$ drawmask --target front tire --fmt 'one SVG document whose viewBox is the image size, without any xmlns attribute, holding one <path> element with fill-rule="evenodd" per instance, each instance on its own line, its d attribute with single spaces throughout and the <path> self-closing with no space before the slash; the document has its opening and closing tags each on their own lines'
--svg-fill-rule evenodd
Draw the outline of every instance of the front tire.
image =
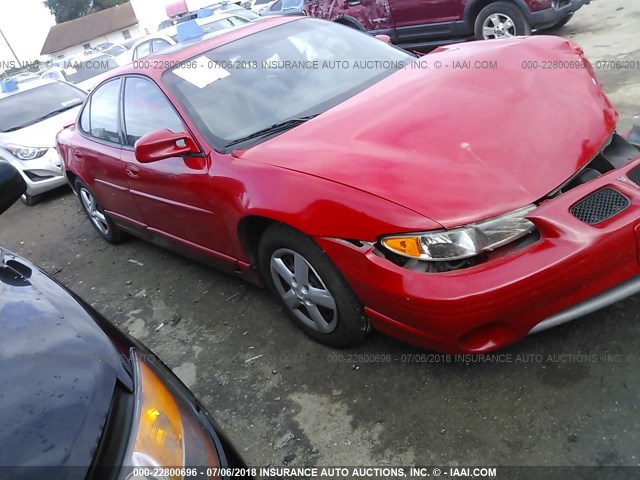
<svg viewBox="0 0 640 480">
<path fill-rule="evenodd" d="M 474 28 L 475 38 L 480 40 L 485 39 L 507 38 L 515 36 L 522 36 L 531 35 L 531 27 L 520 9 L 515 5 L 509 2 L 502 1 L 498 1 L 490 4 L 481 10 L 476 19 Z"/>
<path fill-rule="evenodd" d="M 124 234 L 108 216 L 103 209 L 93 194 L 84 183 L 77 179 L 75 186 L 75 191 L 77 192 L 82 208 L 93 226 L 100 236 L 109 242 L 115 244 L 121 243 L 124 239 Z"/>
<path fill-rule="evenodd" d="M 280 302 L 296 325 L 312 338 L 322 344 L 336 348 L 344 348 L 356 345 L 364 341 L 371 329 L 371 325 L 362 306 L 342 275 L 327 256 L 311 238 L 294 229 L 281 224 L 273 224 L 262 236 L 259 247 L 259 261 L 262 274 L 266 284 Z"/>
</svg>

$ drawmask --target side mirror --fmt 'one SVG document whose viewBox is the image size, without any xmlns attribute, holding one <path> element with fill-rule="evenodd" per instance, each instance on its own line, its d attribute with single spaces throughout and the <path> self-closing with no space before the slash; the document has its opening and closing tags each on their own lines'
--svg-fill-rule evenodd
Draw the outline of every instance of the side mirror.
<svg viewBox="0 0 640 480">
<path fill-rule="evenodd" d="M 141 163 L 148 163 L 169 158 L 183 156 L 190 154 L 201 153 L 195 142 L 188 133 L 183 132 L 179 133 L 174 133 L 166 129 L 154 131 L 144 136 L 137 140 L 134 146 L 136 159 Z"/>
<path fill-rule="evenodd" d="M 0 215 L 4 212 L 26 192 L 27 186 L 19 171 L 12 165 L 4 161 L 0 160 Z"/>
<path fill-rule="evenodd" d="M 384 42 L 385 43 L 389 44 L 391 43 L 391 39 L 389 35 L 381 34 L 373 36 L 377 39 Z"/>
</svg>

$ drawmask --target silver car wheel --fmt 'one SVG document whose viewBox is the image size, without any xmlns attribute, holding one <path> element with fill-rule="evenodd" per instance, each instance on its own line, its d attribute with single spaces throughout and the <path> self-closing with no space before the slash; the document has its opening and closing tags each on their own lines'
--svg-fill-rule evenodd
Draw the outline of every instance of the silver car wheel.
<svg viewBox="0 0 640 480">
<path fill-rule="evenodd" d="M 507 15 L 500 13 L 496 13 L 489 16 L 484 22 L 482 28 L 483 38 L 485 39 L 506 38 L 516 36 L 516 28 L 512 19 Z"/>
<path fill-rule="evenodd" d="M 291 310 L 295 317 L 312 330 L 322 333 L 331 333 L 338 325 L 338 313 L 335 300 L 323 281 L 309 262 L 300 254 L 290 249 L 280 248 L 273 253 L 270 260 L 270 270 L 276 289 L 287 307 Z"/>
<path fill-rule="evenodd" d="M 109 226 L 104 213 L 99 210 L 96 200 L 90 192 L 84 188 L 81 188 L 79 194 L 82 202 L 88 214 L 90 219 L 97 229 L 104 235 L 109 235 Z"/>
</svg>

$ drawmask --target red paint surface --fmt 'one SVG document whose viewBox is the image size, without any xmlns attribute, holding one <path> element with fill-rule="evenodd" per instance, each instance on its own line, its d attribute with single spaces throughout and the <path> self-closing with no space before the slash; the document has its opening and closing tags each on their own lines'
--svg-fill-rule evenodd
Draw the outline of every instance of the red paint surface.
<svg viewBox="0 0 640 480">
<path fill-rule="evenodd" d="M 371 246 L 359 248 L 338 238 L 375 242 L 381 235 L 456 226 L 513 210 L 540 199 L 571 176 L 595 154 L 614 129 L 617 115 L 588 69 L 523 70 L 522 60 L 579 61 L 581 53 L 565 40 L 553 37 L 537 37 L 523 40 L 480 42 L 439 49 L 422 58 L 442 62 L 440 70 L 407 68 L 309 122 L 246 151 L 227 156 L 213 151 L 178 104 L 176 108 L 205 156 L 201 158 L 173 158 L 148 164 L 138 163 L 132 151 L 94 143 L 71 127 L 57 137 L 66 170 L 82 179 L 121 226 L 141 236 L 231 271 L 247 270 L 254 260 L 238 236 L 240 223 L 255 216 L 283 222 L 315 238 L 346 278 L 378 329 L 418 345 L 451 352 L 486 352 L 523 337 L 533 326 L 552 315 L 640 273 L 637 238 L 640 215 L 640 188 L 615 180 L 640 160 L 550 200 L 529 215 L 540 231 L 542 239 L 514 254 L 462 270 L 436 274 L 411 272 L 373 254 Z M 577 200 L 605 185 L 613 185 L 633 201 L 621 215 L 593 228 L 579 221 L 567 211 Z M 221 35 L 163 59 L 169 62 L 181 61 L 239 37 L 294 19 L 275 18 Z M 497 60 L 499 69 L 455 69 L 455 62 Z M 133 73 L 149 75 L 162 87 L 161 70 L 142 71 L 124 67 L 113 74 Z"/>
</svg>

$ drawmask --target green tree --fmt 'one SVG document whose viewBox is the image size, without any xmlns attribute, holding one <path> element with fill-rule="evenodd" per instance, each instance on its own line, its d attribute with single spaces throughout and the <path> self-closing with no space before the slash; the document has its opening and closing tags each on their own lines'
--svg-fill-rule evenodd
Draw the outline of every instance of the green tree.
<svg viewBox="0 0 640 480">
<path fill-rule="evenodd" d="M 109 8 L 122 4 L 127 2 L 129 0 L 93 0 L 90 10 L 90 13 L 92 13 Z"/>
<path fill-rule="evenodd" d="M 87 14 L 87 13 L 91 7 L 91 0 L 45 0 L 44 3 L 54 16 L 57 23 L 60 23 L 78 18 Z"/>
<path fill-rule="evenodd" d="M 55 17 L 56 23 L 60 23 L 71 20 L 105 9 L 124 3 L 129 0 L 44 0 L 45 5 Z"/>
</svg>

